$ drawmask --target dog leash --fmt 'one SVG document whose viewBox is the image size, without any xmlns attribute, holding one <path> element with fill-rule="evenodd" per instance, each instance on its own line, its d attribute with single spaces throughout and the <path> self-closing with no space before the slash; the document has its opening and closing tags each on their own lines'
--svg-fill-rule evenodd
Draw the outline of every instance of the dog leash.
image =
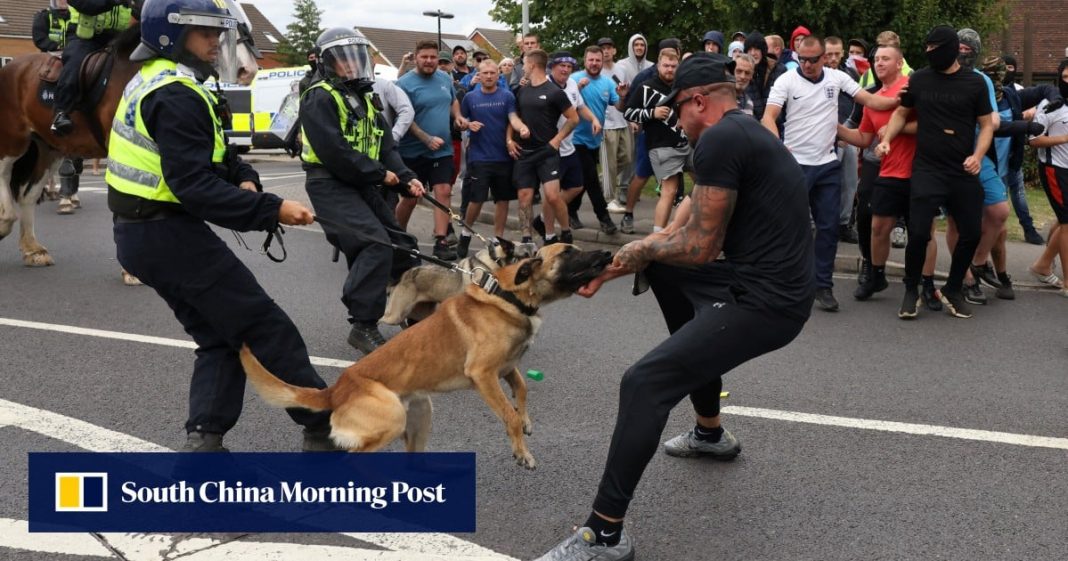
<svg viewBox="0 0 1068 561">
<path fill-rule="evenodd" d="M 460 267 L 458 264 L 443 260 L 433 256 L 422 253 L 416 250 L 399 246 L 391 242 L 381 240 L 340 223 L 315 215 L 314 220 L 322 225 L 337 230 L 343 231 L 361 239 L 405 253 L 418 259 L 432 263 L 448 269 L 457 271 L 462 273 L 473 274 L 472 271 L 468 271 Z"/>
<path fill-rule="evenodd" d="M 443 212 L 459 225 L 463 228 L 470 232 L 476 237 L 488 248 L 493 247 L 497 242 L 488 240 L 471 227 L 459 214 L 455 212 L 448 206 L 436 200 L 432 195 L 428 193 L 429 196 L 424 196 L 420 198 Z"/>
</svg>

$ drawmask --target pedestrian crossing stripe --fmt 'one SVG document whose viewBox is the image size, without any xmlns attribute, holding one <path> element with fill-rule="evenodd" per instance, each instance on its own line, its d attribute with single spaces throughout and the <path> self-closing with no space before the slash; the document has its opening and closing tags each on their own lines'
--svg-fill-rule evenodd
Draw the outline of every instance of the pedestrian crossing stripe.
<svg viewBox="0 0 1068 561">
<path fill-rule="evenodd" d="M 55 512 L 104 512 L 108 511 L 107 502 L 107 473 L 55 473 Z"/>
</svg>

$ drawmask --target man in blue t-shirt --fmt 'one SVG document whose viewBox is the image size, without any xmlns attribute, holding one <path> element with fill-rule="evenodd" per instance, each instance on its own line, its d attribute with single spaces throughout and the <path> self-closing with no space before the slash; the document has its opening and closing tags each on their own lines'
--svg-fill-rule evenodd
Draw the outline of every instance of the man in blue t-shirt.
<svg viewBox="0 0 1068 561">
<path fill-rule="evenodd" d="M 496 236 L 503 237 L 510 201 L 517 200 L 517 193 L 512 181 L 513 161 L 506 148 L 507 129 L 509 125 L 524 138 L 529 138 L 530 131 L 517 115 L 515 98 L 509 90 L 498 83 L 499 71 L 497 63 L 491 60 L 484 60 L 475 71 L 479 74 L 481 86 L 464 96 L 461 106 L 461 114 L 468 122 L 470 141 L 467 153 L 468 159 L 468 178 L 463 182 L 464 198 L 468 203 L 465 219 L 471 225 L 478 217 L 490 192 L 495 202 L 494 232 Z M 472 233 L 465 228 L 460 237 L 457 252 L 460 258 L 467 257 Z"/>
<path fill-rule="evenodd" d="M 615 234 L 618 230 L 608 212 L 597 169 L 603 134 L 601 130 L 594 131 L 591 123 L 581 119 L 573 135 L 574 145 L 581 164 L 585 191 L 590 200 L 603 232 L 609 235 Z M 583 71 L 573 74 L 571 78 L 576 81 L 579 86 L 584 103 L 601 124 L 605 121 L 608 105 L 622 107 L 621 101 L 627 90 L 602 73 L 603 63 L 603 52 L 599 46 L 590 46 L 585 50 Z M 568 203 L 570 215 L 576 215 L 582 201 L 581 194 Z"/>
<path fill-rule="evenodd" d="M 466 129 L 467 122 L 461 115 L 451 76 L 438 70 L 439 52 L 435 41 L 420 41 L 416 47 L 416 71 L 406 73 L 396 83 L 407 94 L 415 110 L 415 117 L 407 133 L 401 141 L 399 151 L 407 167 L 412 170 L 423 184 L 432 190 L 436 199 L 446 205 L 450 204 L 453 163 L 450 123 L 454 118 L 457 128 Z M 456 260 L 456 253 L 445 242 L 449 216 L 440 211 L 434 211 L 435 256 L 441 259 Z M 405 198 L 397 205 L 397 219 L 401 226 L 406 228 L 416 201 Z"/>
</svg>

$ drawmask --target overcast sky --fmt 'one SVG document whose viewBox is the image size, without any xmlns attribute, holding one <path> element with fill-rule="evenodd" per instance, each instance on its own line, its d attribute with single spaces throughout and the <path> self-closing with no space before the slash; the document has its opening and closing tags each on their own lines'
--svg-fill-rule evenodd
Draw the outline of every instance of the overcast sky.
<svg viewBox="0 0 1068 561">
<path fill-rule="evenodd" d="M 437 18 L 423 16 L 422 11 L 434 11 L 438 9 L 453 14 L 455 18 L 441 20 L 441 33 L 467 34 L 477 27 L 504 29 L 501 24 L 493 21 L 488 14 L 492 4 L 492 0 L 316 0 L 316 4 L 323 12 L 321 24 L 324 28 L 339 26 L 351 27 L 362 26 L 437 32 Z M 282 33 L 286 32 L 286 25 L 293 21 L 293 0 L 244 0 L 255 4 Z"/>
</svg>

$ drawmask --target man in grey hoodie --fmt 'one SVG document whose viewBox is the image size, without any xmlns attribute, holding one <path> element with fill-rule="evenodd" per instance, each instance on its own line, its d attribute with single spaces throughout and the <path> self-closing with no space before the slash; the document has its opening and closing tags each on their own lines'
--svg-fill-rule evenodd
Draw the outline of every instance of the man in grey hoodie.
<svg viewBox="0 0 1068 561">
<path fill-rule="evenodd" d="M 628 42 L 628 57 L 615 64 L 613 71 L 616 77 L 624 84 L 630 85 L 639 72 L 654 65 L 646 57 L 648 46 L 646 38 L 641 34 L 633 34 Z"/>
</svg>

